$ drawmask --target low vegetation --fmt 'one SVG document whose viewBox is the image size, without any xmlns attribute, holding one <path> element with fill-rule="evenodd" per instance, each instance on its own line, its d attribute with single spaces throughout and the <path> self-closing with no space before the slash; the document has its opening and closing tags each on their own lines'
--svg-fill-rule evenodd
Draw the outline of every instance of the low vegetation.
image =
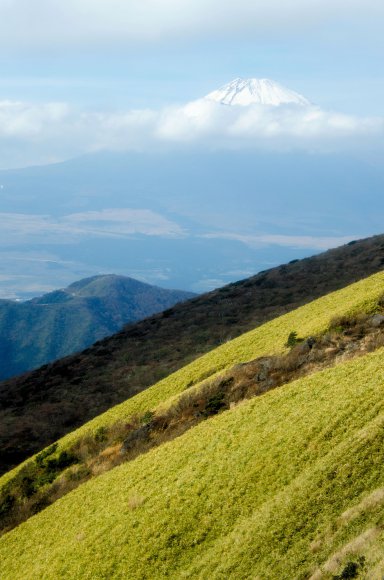
<svg viewBox="0 0 384 580">
<path fill-rule="evenodd" d="M 384 349 L 318 372 L 240 404 L 197 425 L 182 436 L 108 472 L 86 483 L 0 539 L 1 576 L 5 579 L 108 578 L 258 578 L 305 579 L 364 577 L 379 578 L 383 570 L 384 488 L 382 453 L 384 442 L 384 407 L 381 377 L 384 373 Z"/>
<path fill-rule="evenodd" d="M 237 365 L 213 379 L 207 379 L 157 407 L 140 415 L 136 413 L 111 425 L 100 425 L 96 431 L 79 436 L 74 444 L 59 452 L 57 444 L 48 448 L 22 467 L 3 487 L 0 494 L 0 529 L 7 531 L 53 502 L 87 480 L 170 440 L 181 435 L 199 423 L 214 415 L 222 412 L 247 399 L 254 397 L 306 375 L 354 357 L 362 355 L 384 346 L 384 316 L 379 312 L 383 307 L 383 301 L 381 297 L 374 308 L 375 314 L 362 312 L 333 318 L 326 331 L 316 336 L 299 337 L 295 330 L 288 334 L 287 344 L 291 349 L 283 355 L 263 356 L 249 362 Z"/>
<path fill-rule="evenodd" d="M 384 257 L 384 235 L 359 241 L 320 255 L 268 270 L 246 280 L 230 285 L 167 310 L 164 314 L 154 316 L 140 323 L 129 326 L 119 333 L 82 352 L 15 379 L 0 384 L 0 473 L 4 472 L 94 417 L 163 379 L 210 350 L 272 319 L 312 300 L 382 269 Z M 294 330 L 305 333 L 314 331 L 293 325 L 284 331 L 284 342 L 288 339 L 286 333 Z M 249 358 L 260 355 L 250 352 Z"/>
<path fill-rule="evenodd" d="M 381 469 L 384 440 L 384 406 L 382 393 L 384 370 L 384 273 L 380 273 L 300 308 L 224 344 L 61 439 L 0 478 L 0 519 L 4 534 L 0 539 L 0 574 L 1 580 L 75 578 L 223 578 L 308 579 L 381 578 L 384 570 L 384 476 Z"/>
</svg>

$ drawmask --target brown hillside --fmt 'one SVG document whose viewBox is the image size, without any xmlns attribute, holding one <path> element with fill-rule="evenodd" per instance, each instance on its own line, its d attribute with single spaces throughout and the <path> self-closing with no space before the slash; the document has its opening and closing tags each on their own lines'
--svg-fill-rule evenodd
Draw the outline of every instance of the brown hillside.
<svg viewBox="0 0 384 580">
<path fill-rule="evenodd" d="M 221 343 L 331 291 L 336 290 L 382 269 L 384 265 L 384 235 L 355 242 L 319 255 L 275 268 L 193 299 L 143 321 L 126 327 L 120 332 L 97 343 L 89 349 L 0 384 L 0 472 L 4 472 L 28 456 L 110 407 L 130 397 Z"/>
</svg>

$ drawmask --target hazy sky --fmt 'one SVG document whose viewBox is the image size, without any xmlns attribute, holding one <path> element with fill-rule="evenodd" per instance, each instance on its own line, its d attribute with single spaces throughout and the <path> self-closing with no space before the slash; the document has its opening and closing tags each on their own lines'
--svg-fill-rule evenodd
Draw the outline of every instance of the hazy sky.
<svg viewBox="0 0 384 580">
<path fill-rule="evenodd" d="M 340 153 L 334 168 L 341 167 L 340 182 L 334 195 L 333 173 L 324 187 L 329 207 L 325 207 L 321 173 L 318 177 L 323 215 L 316 206 L 316 195 L 308 215 L 302 207 L 308 197 L 300 198 L 294 188 L 287 207 L 299 208 L 286 225 L 286 209 L 278 201 L 287 184 L 278 182 L 272 225 L 258 210 L 267 197 L 257 179 L 242 188 L 253 202 L 256 223 L 230 229 L 207 223 L 195 239 L 181 219 L 144 205 L 134 205 L 122 194 L 112 200 L 108 194 L 99 208 L 90 192 L 87 207 L 62 208 L 61 212 L 44 207 L 59 197 L 78 196 L 76 191 L 65 191 L 66 180 L 45 184 L 49 195 L 43 196 L 40 181 L 20 182 L 18 191 L 11 174 L 1 174 L 0 185 L 2 237 L 1 244 L 0 295 L 17 295 L 19 290 L 39 292 L 54 284 L 69 282 L 107 267 L 123 273 L 140 276 L 148 281 L 165 280 L 176 285 L 198 283 L 202 271 L 209 279 L 203 288 L 214 287 L 229 280 L 210 267 L 217 262 L 232 280 L 278 262 L 337 244 L 357 236 L 373 234 L 382 223 L 379 203 L 382 196 L 380 169 L 384 152 L 384 71 L 383 0 L 40 0 L 0 0 L 0 169 L 52 163 L 96 151 L 168 151 L 198 150 L 206 159 L 206 150 L 229 149 L 246 150 L 253 163 L 254 151 L 286 153 Z M 200 98 L 237 77 L 270 78 L 303 95 L 314 104 L 309 107 L 226 107 Z M 181 264 L 167 264 L 179 245 L 189 257 Z M 234 271 L 231 260 L 220 262 L 226 250 L 237 265 Z M 92 190 L 86 184 L 77 184 L 82 195 Z M 189 258 L 197 270 L 184 273 Z M 305 187 L 317 186 L 309 172 Z M 371 167 L 375 177 L 366 190 Z M 126 262 L 128 249 L 137 261 Z M 302 165 L 294 179 L 301 184 Z M 204 249 L 200 254 L 194 250 L 204 240 Z M 342 158 L 345 153 L 349 160 L 344 171 Z M 355 176 L 355 164 L 363 173 Z M 365 203 L 368 193 L 374 202 Z M 44 247 L 48 241 L 58 247 Z M 229 182 L 227 194 L 233 196 Z"/>
<path fill-rule="evenodd" d="M 362 134 L 382 134 L 382 118 L 384 114 L 384 42 L 381 27 L 384 14 L 384 3 L 378 0 L 241 0 L 234 2 L 213 0 L 95 0 L 0 0 L 0 168 L 59 160 L 100 148 L 142 148 L 165 133 L 180 133 L 180 116 L 185 117 L 184 109 L 170 112 L 169 108 L 195 100 L 236 77 L 266 77 L 271 78 L 303 94 L 330 115 L 333 139 L 335 113 L 351 116 L 342 120 L 343 127 L 356 127 L 356 139 L 360 142 Z M 203 132 L 211 137 L 216 131 L 217 113 Z M 254 133 L 259 140 L 266 135 L 256 127 Z M 191 125 L 188 112 L 187 130 Z"/>
</svg>

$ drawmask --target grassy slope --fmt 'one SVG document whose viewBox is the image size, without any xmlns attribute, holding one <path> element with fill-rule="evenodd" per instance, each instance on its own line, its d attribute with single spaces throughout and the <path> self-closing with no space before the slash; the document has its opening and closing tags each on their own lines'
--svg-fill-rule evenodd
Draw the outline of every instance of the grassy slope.
<svg viewBox="0 0 384 580">
<path fill-rule="evenodd" d="M 109 425 L 137 413 L 141 414 L 149 410 L 155 410 L 157 406 L 182 392 L 189 386 L 230 367 L 234 364 L 250 360 L 257 357 L 283 351 L 289 332 L 295 329 L 301 337 L 325 331 L 333 317 L 356 311 L 364 310 L 368 311 L 374 308 L 377 300 L 384 292 L 384 273 L 379 273 L 339 291 L 330 294 L 298 309 L 265 324 L 217 348 L 132 398 L 102 414 L 60 440 L 60 448 L 66 448 L 87 432 L 95 432 L 100 426 Z M 18 468 L 16 468 L 0 477 L 0 487 L 10 479 Z"/>
<path fill-rule="evenodd" d="M 384 403 L 383 396 L 384 350 L 311 376 L 243 404 L 198 426 L 179 438 L 84 485 L 0 539 L 1 579 L 124 578 L 305 578 L 351 541 L 363 555 L 370 570 L 377 565 L 382 555 L 382 525 L 384 521 L 384 494 L 373 496 L 382 498 L 374 502 L 365 500 L 375 490 L 384 486 L 382 464 L 384 437 Z M 341 558 L 341 566 L 356 556 L 348 553 Z"/>
<path fill-rule="evenodd" d="M 380 235 L 332 250 L 319 255 L 275 268 L 201 296 L 167 311 L 126 327 L 122 331 L 84 351 L 22 376 L 0 383 L 0 473 L 4 473 L 23 460 L 113 406 L 124 401 L 226 341 L 313 300 L 383 269 L 384 259 L 384 236 Z"/>
</svg>

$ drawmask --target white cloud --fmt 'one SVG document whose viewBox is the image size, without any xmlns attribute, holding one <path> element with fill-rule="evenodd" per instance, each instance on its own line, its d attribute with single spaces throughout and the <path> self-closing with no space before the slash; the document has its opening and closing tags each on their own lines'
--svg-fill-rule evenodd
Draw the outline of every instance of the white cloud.
<svg viewBox="0 0 384 580">
<path fill-rule="evenodd" d="M 380 117 L 360 117 L 333 112 L 324 111 L 317 107 L 301 107 L 289 106 L 273 107 L 254 105 L 248 107 L 226 106 L 207 100 L 201 99 L 182 106 L 169 107 L 161 110 L 134 110 L 110 113 L 100 112 L 86 112 L 63 103 L 36 104 L 8 101 L 0 101 L 0 150 L 1 168 L 5 168 L 52 162 L 99 150 L 121 150 L 142 151 L 166 147 L 193 146 L 213 148 L 234 148 L 251 147 L 276 150 L 299 149 L 322 151 L 330 151 L 362 147 L 370 144 L 376 148 L 384 136 L 384 119 Z"/>
<path fill-rule="evenodd" d="M 64 103 L 51 103 L 36 105 L 16 101 L 0 101 L 0 137 L 7 137 L 38 138 L 48 131 L 56 125 L 61 125 L 67 121 L 70 114 L 70 107 Z"/>
<path fill-rule="evenodd" d="M 260 107 L 251 107 L 243 114 L 239 114 L 229 129 L 228 134 L 253 137 L 259 136 L 269 138 L 288 136 L 307 139 L 312 137 L 319 138 L 323 137 L 332 138 L 348 137 L 354 135 L 379 132 L 383 127 L 383 119 L 373 118 L 360 118 L 353 116 L 324 111 L 317 107 L 301 108 L 287 106 L 276 109 L 269 108 L 265 110 Z"/>
<path fill-rule="evenodd" d="M 85 45 L 112 43 L 117 45 L 161 40 L 174 41 L 181 38 L 220 36 L 224 38 L 256 34 L 264 36 L 276 31 L 280 34 L 294 34 L 299 28 L 309 32 L 330 21 L 343 22 L 353 19 L 361 23 L 368 19 L 373 22 L 383 15 L 383 4 L 377 0 L 312 0 L 241 0 L 223 3 L 219 0 L 68 0 L 62 2 L 52 0 L 0 0 L 0 46 L 19 48 L 23 46 L 50 47 L 60 45 Z"/>
<path fill-rule="evenodd" d="M 167 141 L 205 141 L 217 146 L 235 147 L 250 146 L 281 148 L 293 148 L 297 147 L 325 149 L 351 146 L 351 140 L 363 137 L 382 137 L 384 133 L 384 118 L 360 117 L 324 111 L 315 106 L 307 107 L 288 106 L 270 107 L 256 104 L 248 107 L 225 106 L 202 99 L 188 104 L 183 107 L 165 110 L 159 117 L 156 129 L 156 136 Z"/>
<path fill-rule="evenodd" d="M 201 237 L 215 239 L 214 238 L 240 241 L 252 248 L 257 248 L 274 245 L 298 249 L 326 250 L 332 248 L 345 244 L 353 240 L 359 236 L 311 236 L 289 235 L 262 234 L 254 235 L 220 232 L 222 233 L 213 233 L 205 234 Z"/>
</svg>

